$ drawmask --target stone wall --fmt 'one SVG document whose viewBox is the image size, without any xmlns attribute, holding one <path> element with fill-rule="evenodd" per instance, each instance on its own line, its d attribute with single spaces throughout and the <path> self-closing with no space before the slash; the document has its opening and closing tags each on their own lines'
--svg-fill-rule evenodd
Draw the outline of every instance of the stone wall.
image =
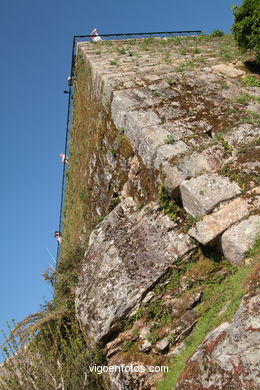
<svg viewBox="0 0 260 390">
<path fill-rule="evenodd" d="M 259 91 L 256 87 L 247 87 L 241 82 L 246 72 L 231 64 L 219 67 L 218 42 L 207 45 L 201 40 L 192 38 L 181 41 L 155 39 L 151 40 L 107 41 L 95 43 L 79 43 L 77 51 L 81 64 L 76 73 L 74 114 L 84 106 L 87 114 L 78 116 L 73 126 L 74 138 L 78 126 L 83 126 L 88 142 L 85 166 L 85 187 L 91 192 L 85 212 L 84 229 L 92 232 L 87 220 L 98 215 L 104 217 L 90 235 L 76 292 L 76 306 L 78 319 L 92 345 L 100 340 L 105 343 L 108 362 L 115 364 L 129 361 L 157 363 L 168 362 L 170 357 L 183 348 L 183 340 L 191 332 L 199 317 L 194 307 L 199 304 L 210 280 L 224 280 L 231 272 L 226 264 L 210 262 L 205 253 L 223 254 L 232 265 L 241 263 L 260 232 L 259 198 L 259 116 L 260 112 Z M 158 377 L 116 378 L 111 374 L 108 389 L 152 389 Z M 166 314 L 173 318 L 169 324 L 160 320 L 158 335 L 147 342 L 147 335 L 152 333 L 148 320 L 156 305 L 161 306 Z M 238 101 L 241 93 L 249 95 L 247 108 Z M 129 332 L 125 326 L 127 320 L 139 336 Z M 72 144 L 72 159 L 80 146 Z M 131 354 L 124 350 L 124 345 L 131 345 Z M 244 123 L 245 114 L 250 116 L 250 123 Z M 156 287 L 162 291 L 156 299 Z M 162 200 L 162 190 L 169 194 Z M 176 280 L 168 275 L 175 272 Z M 86 88 L 87 92 L 82 94 L 82 89 Z"/>
</svg>

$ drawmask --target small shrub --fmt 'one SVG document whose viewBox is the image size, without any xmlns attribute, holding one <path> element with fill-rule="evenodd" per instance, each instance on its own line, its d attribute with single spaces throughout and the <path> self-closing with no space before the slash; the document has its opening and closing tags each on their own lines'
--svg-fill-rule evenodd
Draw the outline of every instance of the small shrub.
<svg viewBox="0 0 260 390">
<path fill-rule="evenodd" d="M 167 135 L 167 136 L 164 140 L 165 144 L 169 144 L 171 145 L 175 143 L 176 143 L 176 141 L 173 135 Z"/>
<path fill-rule="evenodd" d="M 147 337 L 147 340 L 152 344 L 158 341 L 160 338 L 157 332 L 155 331 L 151 332 L 150 332 Z"/>
<path fill-rule="evenodd" d="M 122 47 L 123 48 L 119 47 L 118 46 L 117 51 L 120 55 L 126 54 L 126 50 Z"/>
<path fill-rule="evenodd" d="M 193 54 L 200 54 L 201 52 L 202 51 L 198 48 L 195 48 L 192 50 Z"/>
<path fill-rule="evenodd" d="M 110 62 L 110 66 L 111 65 L 115 66 L 118 65 L 117 61 L 115 60 L 111 60 Z"/>
<path fill-rule="evenodd" d="M 130 351 L 128 350 L 132 347 L 133 343 L 132 341 L 127 341 L 129 342 L 124 343 L 121 348 L 122 348 L 122 351 L 125 352 Z"/>
<path fill-rule="evenodd" d="M 220 37 L 224 36 L 224 32 L 218 29 L 214 30 L 210 35 L 210 37 Z"/>
<path fill-rule="evenodd" d="M 179 217 L 181 210 L 176 204 L 166 189 L 164 185 L 162 185 L 159 191 L 159 204 L 161 208 L 168 217 L 174 221 Z"/>
<path fill-rule="evenodd" d="M 170 77 L 168 77 L 167 76 L 166 81 L 170 86 L 174 85 L 174 80 Z"/>
<path fill-rule="evenodd" d="M 152 92 L 152 93 L 154 97 L 158 97 L 161 96 L 160 92 L 155 90 L 155 91 Z"/>
</svg>

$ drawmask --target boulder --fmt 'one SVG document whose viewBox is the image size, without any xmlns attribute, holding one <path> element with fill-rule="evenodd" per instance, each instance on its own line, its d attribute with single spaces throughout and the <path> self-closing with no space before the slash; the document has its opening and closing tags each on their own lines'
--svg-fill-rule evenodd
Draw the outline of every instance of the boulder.
<svg viewBox="0 0 260 390">
<path fill-rule="evenodd" d="M 246 253 L 252 245 L 258 235 L 260 235 L 260 215 L 254 215 L 232 227 L 226 231 L 224 233 L 221 238 L 221 247 L 225 257 L 232 265 L 237 265 L 241 263 Z"/>
<path fill-rule="evenodd" d="M 258 187 L 253 190 L 245 194 L 244 198 L 239 197 L 233 200 L 224 206 L 219 210 L 211 214 L 204 217 L 201 221 L 197 222 L 195 226 L 190 229 L 188 233 L 199 242 L 204 245 L 208 244 L 214 240 L 227 229 L 234 224 L 239 221 L 243 218 L 249 215 L 250 211 L 254 210 L 255 208 L 259 208 L 260 204 L 260 187 Z"/>
<path fill-rule="evenodd" d="M 183 205 L 186 211 L 190 214 L 194 216 L 199 216 L 207 214 L 213 209 L 221 202 L 233 198 L 241 192 L 238 183 L 232 182 L 227 178 L 219 175 L 215 173 L 212 174 L 205 174 L 193 179 L 186 180 L 181 184 L 180 189 Z"/>
<path fill-rule="evenodd" d="M 90 237 L 88 250 L 86 252 L 79 282 L 76 292 L 76 308 L 78 320 L 90 339 L 96 341 L 120 330 L 120 321 L 134 310 L 156 282 L 177 260 L 195 247 L 190 237 L 176 229 L 176 224 L 160 213 L 157 206 L 146 207 L 138 212 L 132 198 L 127 198 L 112 211 L 108 216 L 92 233 Z"/>
</svg>

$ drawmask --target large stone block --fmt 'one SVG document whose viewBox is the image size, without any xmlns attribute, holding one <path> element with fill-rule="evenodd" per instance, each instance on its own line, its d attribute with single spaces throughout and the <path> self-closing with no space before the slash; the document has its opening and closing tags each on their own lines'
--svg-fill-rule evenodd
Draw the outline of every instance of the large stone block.
<svg viewBox="0 0 260 390">
<path fill-rule="evenodd" d="M 233 200 L 227 204 L 219 210 L 211 214 L 204 217 L 201 221 L 197 222 L 195 226 L 189 230 L 189 235 L 196 239 L 199 242 L 204 245 L 208 244 L 214 240 L 221 234 L 231 226 L 245 217 L 249 215 L 250 211 L 259 208 L 260 204 L 260 187 L 258 187 L 253 190 L 247 193 L 244 199 L 240 197 Z"/>
<path fill-rule="evenodd" d="M 225 231 L 221 238 L 221 247 L 223 251 L 225 257 L 231 264 L 236 265 L 241 263 L 245 255 L 247 250 L 251 247 L 255 240 L 258 235 L 260 235 L 260 215 L 254 215 L 236 225 Z"/>
<path fill-rule="evenodd" d="M 188 152 L 189 148 L 183 141 L 177 141 L 177 142 L 171 145 L 167 144 L 162 145 L 158 148 L 156 152 L 156 156 L 154 160 L 154 164 L 153 164 L 156 169 L 159 169 L 162 163 L 166 160 L 176 156 L 181 155 L 184 153 Z"/>
<path fill-rule="evenodd" d="M 233 64 L 219 64 L 211 67 L 211 68 L 213 72 L 222 74 L 228 77 L 236 77 L 245 75 L 245 72 L 239 69 L 235 68 Z"/>
<path fill-rule="evenodd" d="M 253 125 L 249 124 L 243 124 L 233 129 L 227 133 L 223 136 L 224 140 L 228 142 L 230 145 L 235 146 L 241 146 L 249 143 L 258 138 L 259 138 L 260 134 L 260 128 L 258 127 L 254 127 Z"/>
<path fill-rule="evenodd" d="M 76 293 L 76 308 L 79 321 L 86 330 L 88 337 L 96 341 L 118 330 L 118 325 L 121 320 L 138 305 L 155 283 L 172 265 L 178 259 L 194 248 L 191 238 L 176 229 L 176 224 L 159 212 L 157 206 L 146 208 L 140 211 L 136 211 L 134 203 L 130 197 L 115 208 L 108 216 L 91 234 L 88 249 L 86 253 L 80 278 Z"/>
<path fill-rule="evenodd" d="M 190 180 L 186 180 L 181 184 L 180 188 L 181 196 L 184 208 L 189 213 L 194 216 L 199 216 L 204 215 L 208 213 L 213 209 L 221 202 L 232 198 L 237 195 L 241 192 L 238 183 L 232 182 L 227 178 L 214 173 L 215 174 L 206 174 Z"/>
</svg>

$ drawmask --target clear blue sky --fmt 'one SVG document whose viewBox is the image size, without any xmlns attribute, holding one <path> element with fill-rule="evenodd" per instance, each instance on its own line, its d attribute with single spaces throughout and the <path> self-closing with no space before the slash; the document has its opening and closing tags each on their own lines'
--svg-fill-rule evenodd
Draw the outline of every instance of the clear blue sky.
<svg viewBox="0 0 260 390">
<path fill-rule="evenodd" d="M 73 35 L 88 34 L 96 26 L 101 33 L 139 32 L 202 29 L 206 34 L 218 28 L 228 33 L 233 22 L 231 4 L 241 5 L 241 0 L 147 0 L 115 1 L 101 0 L 97 1 L 75 0 L 1 0 L 0 6 L 1 78 L 0 108 L 1 112 L 1 153 L 0 228 L 1 246 L 0 301 L 1 309 L 0 328 L 5 328 L 5 321 L 13 318 L 20 320 L 29 314 L 38 310 L 41 303 L 51 298 L 52 292 L 47 282 L 43 281 L 42 274 L 52 261 L 46 249 L 55 255 L 56 251 L 56 243 L 52 233 L 58 227 L 62 168 L 58 154 L 63 151 L 66 119 L 67 95 L 62 94 L 66 86 L 66 79 L 70 71 L 71 44 Z"/>
</svg>

